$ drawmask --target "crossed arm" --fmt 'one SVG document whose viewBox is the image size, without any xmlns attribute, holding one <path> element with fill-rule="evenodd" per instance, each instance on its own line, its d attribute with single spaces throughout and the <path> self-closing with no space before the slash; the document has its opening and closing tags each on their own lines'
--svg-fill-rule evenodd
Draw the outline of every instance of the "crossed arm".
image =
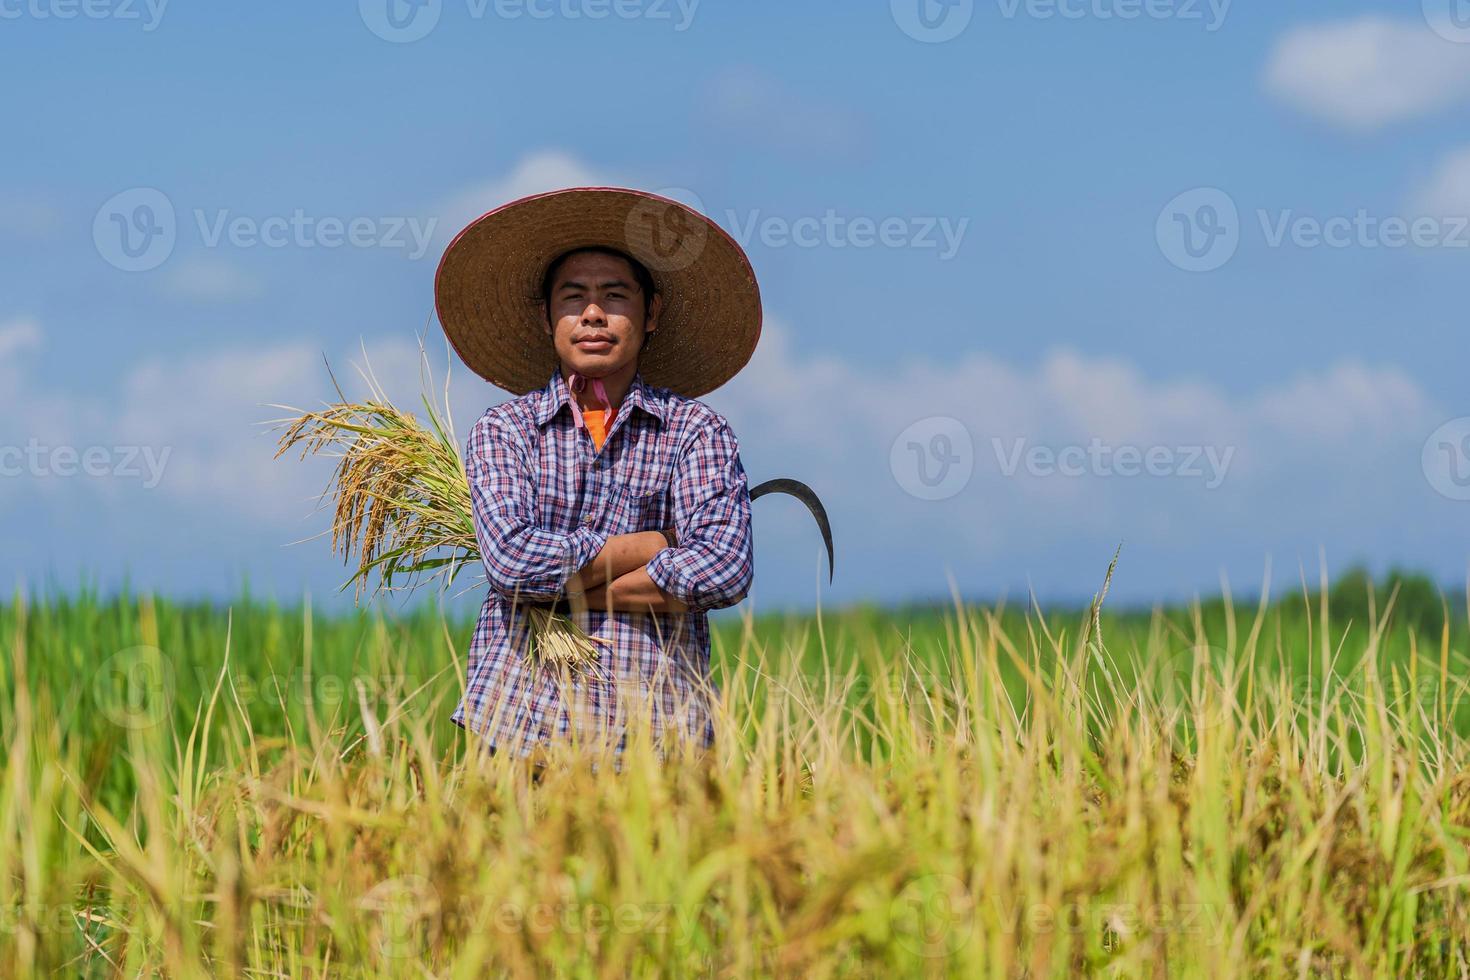
<svg viewBox="0 0 1470 980">
<path fill-rule="evenodd" d="M 534 526 L 533 468 L 511 432 L 495 427 L 493 418 L 474 427 L 465 463 L 474 511 L 474 525 L 490 586 L 506 595 L 536 602 L 566 597 L 591 609 L 660 612 L 718 608 L 735 604 L 747 594 L 754 574 L 749 494 L 734 434 L 723 421 L 701 433 L 676 465 L 672 483 L 676 541 L 672 547 L 659 530 L 610 535 L 585 526 L 564 535 Z"/>
<path fill-rule="evenodd" d="M 687 612 L 688 605 L 659 588 L 649 576 L 646 566 L 658 552 L 671 546 L 660 530 L 611 535 L 595 558 L 566 581 L 566 589 L 574 598 L 580 592 L 588 609 L 661 612 Z"/>
</svg>

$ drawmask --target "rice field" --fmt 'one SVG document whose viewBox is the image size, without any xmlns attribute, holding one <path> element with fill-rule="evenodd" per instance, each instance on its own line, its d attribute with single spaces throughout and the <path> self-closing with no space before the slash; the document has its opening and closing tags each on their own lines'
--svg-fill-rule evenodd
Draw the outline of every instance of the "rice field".
<svg viewBox="0 0 1470 980">
<path fill-rule="evenodd" d="M 634 738 L 620 772 L 567 749 L 537 781 L 513 759 L 486 756 L 446 719 L 461 687 L 470 619 L 428 606 L 396 616 L 367 610 L 330 616 L 244 597 L 223 607 L 73 592 L 0 604 L 0 732 L 7 754 L 0 795 L 0 974 L 101 977 L 858 976 L 1464 976 L 1470 973 L 1470 775 L 1463 599 L 1446 607 L 1392 588 L 1352 595 L 1316 587 L 1274 602 L 1222 599 L 1174 610 L 1048 610 L 962 604 L 927 610 L 848 609 L 807 617 L 733 615 L 719 620 L 714 656 L 722 700 L 716 749 L 707 758 L 677 751 L 660 764 L 652 746 Z"/>
</svg>

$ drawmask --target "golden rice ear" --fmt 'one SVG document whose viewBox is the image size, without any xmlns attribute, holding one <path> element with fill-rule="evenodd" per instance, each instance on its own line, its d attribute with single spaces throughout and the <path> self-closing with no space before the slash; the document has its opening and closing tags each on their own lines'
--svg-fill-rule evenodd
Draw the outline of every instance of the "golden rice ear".
<svg viewBox="0 0 1470 980">
<path fill-rule="evenodd" d="M 464 467 L 447 409 L 442 412 L 425 396 L 428 427 L 382 398 L 364 403 L 340 402 L 284 420 L 276 457 L 299 445 L 302 457 L 319 454 L 338 460 L 333 476 L 320 500 L 333 500 L 332 549 L 357 568 L 343 588 L 354 584 L 359 600 L 370 579 L 376 578 L 373 593 L 401 589 L 412 591 L 424 578 L 441 578 L 446 588 L 466 565 L 478 566 L 481 560 L 472 522 L 472 505 Z"/>
<path fill-rule="evenodd" d="M 318 411 L 302 412 L 284 422 L 276 457 L 299 445 L 302 457 L 319 453 L 338 460 L 332 479 L 321 498 L 333 500 L 332 549 L 358 568 L 343 588 L 354 584 L 359 601 L 370 579 L 377 577 L 374 593 L 400 588 L 409 592 L 422 583 L 421 576 L 444 579 L 446 587 L 464 565 L 480 566 L 481 556 L 473 525 L 473 508 L 463 462 L 447 408 L 442 413 L 426 395 L 423 400 L 430 426 L 392 405 L 374 384 L 375 399 L 364 403 L 338 402 Z M 575 620 L 555 613 L 548 607 L 531 605 L 525 608 L 532 628 L 526 656 L 552 668 L 582 675 L 599 662 L 599 646 L 611 641 L 588 635 Z"/>
</svg>

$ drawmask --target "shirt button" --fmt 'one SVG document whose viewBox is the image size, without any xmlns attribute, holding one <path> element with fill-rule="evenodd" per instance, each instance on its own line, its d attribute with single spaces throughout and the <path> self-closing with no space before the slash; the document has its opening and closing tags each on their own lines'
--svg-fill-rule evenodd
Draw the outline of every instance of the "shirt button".
<svg viewBox="0 0 1470 980">
<path fill-rule="evenodd" d="M 589 525 L 593 524 L 595 520 L 595 515 L 589 513 L 585 515 L 584 514 L 583 523 Z"/>
</svg>

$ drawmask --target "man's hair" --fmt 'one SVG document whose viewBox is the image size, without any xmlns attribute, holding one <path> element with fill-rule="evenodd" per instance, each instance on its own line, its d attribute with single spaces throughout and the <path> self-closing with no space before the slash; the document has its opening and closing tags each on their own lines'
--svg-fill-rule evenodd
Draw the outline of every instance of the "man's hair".
<svg viewBox="0 0 1470 980">
<path fill-rule="evenodd" d="M 630 255 L 618 249 L 607 246 L 586 246 L 572 249 L 559 255 L 548 265 L 542 281 L 541 296 L 549 311 L 551 304 L 551 292 L 556 275 L 564 263 L 573 256 L 583 254 L 600 254 L 622 259 L 630 266 L 635 280 L 644 296 L 646 316 L 651 310 L 655 289 L 653 278 L 644 265 Z"/>
</svg>

